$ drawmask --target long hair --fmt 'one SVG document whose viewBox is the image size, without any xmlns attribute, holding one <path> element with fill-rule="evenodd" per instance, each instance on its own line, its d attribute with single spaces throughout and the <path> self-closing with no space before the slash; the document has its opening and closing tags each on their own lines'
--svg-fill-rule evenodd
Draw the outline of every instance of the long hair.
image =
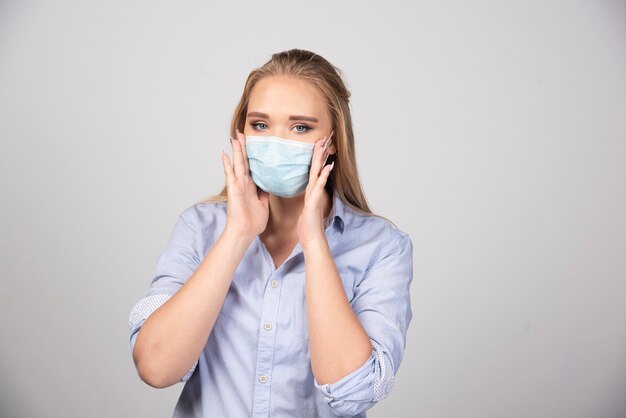
<svg viewBox="0 0 626 418">
<path fill-rule="evenodd" d="M 260 80 L 266 77 L 278 75 L 286 75 L 310 82 L 318 90 L 328 107 L 331 117 L 336 149 L 336 153 L 328 157 L 330 162 L 334 160 L 335 164 L 326 183 L 326 190 L 331 196 L 334 189 L 344 203 L 361 214 L 383 217 L 375 214 L 370 210 L 360 183 L 355 156 L 354 136 L 349 102 L 350 94 L 343 81 L 341 71 L 320 55 L 306 50 L 292 49 L 273 54 L 270 60 L 260 67 L 253 70 L 247 78 L 241 98 L 234 112 L 230 125 L 231 136 L 235 137 L 235 129 L 244 132 L 246 118 L 251 91 Z M 211 201 L 222 202 L 227 201 L 227 189 L 225 185 L 220 193 L 204 199 L 199 203 L 205 203 Z"/>
</svg>

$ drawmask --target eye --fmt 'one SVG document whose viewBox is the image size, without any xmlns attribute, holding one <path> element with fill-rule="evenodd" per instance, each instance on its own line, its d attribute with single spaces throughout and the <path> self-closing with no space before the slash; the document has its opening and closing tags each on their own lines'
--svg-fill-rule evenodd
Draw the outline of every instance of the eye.
<svg viewBox="0 0 626 418">
<path fill-rule="evenodd" d="M 296 132 L 303 133 L 304 133 L 310 130 L 311 128 L 308 126 L 303 124 L 299 124 L 294 127 L 296 130 Z"/>
<path fill-rule="evenodd" d="M 251 123 L 251 127 L 252 126 L 257 130 L 266 130 L 268 126 L 263 122 L 253 122 L 255 123 Z"/>
</svg>

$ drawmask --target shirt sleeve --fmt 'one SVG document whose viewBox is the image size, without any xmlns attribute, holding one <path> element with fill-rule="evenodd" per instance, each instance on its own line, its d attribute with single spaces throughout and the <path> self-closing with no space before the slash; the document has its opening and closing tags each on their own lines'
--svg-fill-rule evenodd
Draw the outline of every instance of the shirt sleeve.
<svg viewBox="0 0 626 418">
<path fill-rule="evenodd" d="M 401 363 L 406 343 L 406 332 L 412 317 L 410 294 L 410 286 L 413 274 L 413 246 L 408 234 L 395 234 L 383 255 L 366 273 L 360 283 L 356 285 L 352 306 L 360 322 L 368 334 L 372 345 L 372 354 L 361 367 L 334 383 L 321 385 L 314 379 L 315 386 L 323 395 L 330 408 L 338 415 L 354 416 L 370 408 L 375 404 L 389 395 L 394 383 L 394 377 Z"/>
<path fill-rule="evenodd" d="M 130 345 L 132 355 L 138 333 L 145 320 L 174 294 L 178 291 L 198 267 L 201 261 L 196 250 L 196 233 L 181 213 L 178 218 L 165 249 L 158 258 L 150 287 L 146 295 L 142 298 L 132 307 L 129 317 Z M 179 382 L 186 382 L 192 375 L 198 363 L 197 359 L 195 363 Z"/>
</svg>

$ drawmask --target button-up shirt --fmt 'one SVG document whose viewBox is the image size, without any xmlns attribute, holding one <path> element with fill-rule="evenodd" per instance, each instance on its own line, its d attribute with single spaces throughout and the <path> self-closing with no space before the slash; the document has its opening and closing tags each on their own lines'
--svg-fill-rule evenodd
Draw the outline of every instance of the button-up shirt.
<svg viewBox="0 0 626 418">
<path fill-rule="evenodd" d="M 404 353 L 407 329 L 412 318 L 409 289 L 412 278 L 412 242 L 408 235 L 383 218 L 359 213 L 347 205 L 334 191 L 331 212 L 324 220 L 324 229 L 331 252 L 349 302 L 371 341 L 372 353 L 362 366 L 335 382 L 320 385 L 312 374 L 306 309 L 305 262 L 301 246 L 297 244 L 285 262 L 277 269 L 269 252 L 258 236 L 250 245 L 236 270 L 220 312 L 204 348 L 195 364 L 180 380 L 185 384 L 173 413 L 174 418 L 237 417 L 366 417 L 366 411 L 389 394 Z M 158 259 L 148 292 L 131 308 L 129 320 L 131 354 L 142 325 L 147 318 L 183 286 L 202 261 L 225 227 L 228 205 L 224 202 L 195 203 L 180 213 L 165 249 Z"/>
</svg>

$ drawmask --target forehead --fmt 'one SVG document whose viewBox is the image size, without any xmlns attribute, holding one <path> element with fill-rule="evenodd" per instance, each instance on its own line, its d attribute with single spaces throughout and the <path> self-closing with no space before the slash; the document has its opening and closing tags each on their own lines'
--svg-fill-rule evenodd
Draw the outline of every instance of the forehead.
<svg viewBox="0 0 626 418">
<path fill-rule="evenodd" d="M 262 78 L 251 90 L 248 107 L 248 111 L 259 111 L 271 114 L 301 114 L 320 117 L 327 111 L 325 102 L 316 87 L 306 80 L 280 75 Z"/>
</svg>

